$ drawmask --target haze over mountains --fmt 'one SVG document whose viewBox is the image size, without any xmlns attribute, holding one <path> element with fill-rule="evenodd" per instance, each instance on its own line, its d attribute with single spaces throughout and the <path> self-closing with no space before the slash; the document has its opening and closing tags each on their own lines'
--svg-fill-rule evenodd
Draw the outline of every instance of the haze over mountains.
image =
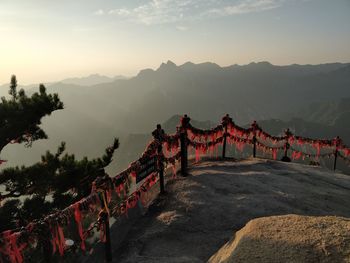
<svg viewBox="0 0 350 263">
<path fill-rule="evenodd" d="M 108 83 L 121 79 L 127 79 L 127 77 L 121 75 L 113 76 L 115 77 L 110 77 L 98 74 L 90 74 L 90 75 L 83 77 L 79 77 L 67 78 L 60 81 L 54 82 L 44 82 L 43 84 L 47 86 L 47 87 L 54 84 L 59 83 L 66 84 L 70 84 L 82 86 L 91 86 L 99 84 Z M 4 84 L 0 85 L 0 92 L 1 96 L 6 96 L 9 83 Z M 33 88 L 35 89 L 38 85 L 39 84 L 31 84 L 29 85 L 19 85 L 19 88 L 23 88 L 27 90 Z"/>
<path fill-rule="evenodd" d="M 99 84 L 108 83 L 112 82 L 116 80 L 122 79 L 126 79 L 128 78 L 121 75 L 118 75 L 114 77 L 110 77 L 98 74 L 92 74 L 86 77 L 76 78 L 68 78 L 61 81 L 60 82 L 60 83 L 67 84 L 71 84 L 83 86 L 91 86 Z"/>
<path fill-rule="evenodd" d="M 121 151 L 123 147 L 123 140 L 128 140 L 129 133 L 149 134 L 156 124 L 164 122 L 174 115 L 187 113 L 195 120 L 209 120 L 217 124 L 225 113 L 230 113 L 236 123 L 243 125 L 255 120 L 282 119 L 287 121 L 292 117 L 304 118 L 308 122 L 317 122 L 322 127 L 331 127 L 327 135 L 337 130 L 346 132 L 344 124 L 350 122 L 349 107 L 346 98 L 350 96 L 350 63 L 333 63 L 317 65 L 300 65 L 278 66 L 266 62 L 252 63 L 243 66 L 237 65 L 222 67 L 214 63 L 193 64 L 189 62 L 179 66 L 169 61 L 155 70 L 149 69 L 141 70 L 137 76 L 128 79 L 124 78 L 113 79 L 98 75 L 94 75 L 81 79 L 70 79 L 48 85 L 48 92 L 57 92 L 65 105 L 65 109 L 54 113 L 43 120 L 43 126 L 51 139 L 34 143 L 32 149 L 26 150 L 20 145 L 11 145 L 2 152 L 2 159 L 9 159 L 8 166 L 21 163 L 29 163 L 40 160 L 40 155 L 48 149 L 55 150 L 60 141 L 67 141 L 67 151 L 76 153 L 80 157 L 85 155 L 90 156 L 99 156 L 115 136 L 121 138 Z M 7 93 L 8 87 L 0 87 L 1 94 Z M 35 87 L 29 93 L 39 88 Z"/>
</svg>

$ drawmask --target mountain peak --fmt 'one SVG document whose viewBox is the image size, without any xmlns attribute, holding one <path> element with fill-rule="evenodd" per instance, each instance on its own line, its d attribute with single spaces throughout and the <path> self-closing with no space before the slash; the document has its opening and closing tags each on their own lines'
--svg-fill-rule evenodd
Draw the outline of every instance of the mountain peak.
<svg viewBox="0 0 350 263">
<path fill-rule="evenodd" d="M 196 64 L 193 63 L 189 61 L 179 66 L 179 68 L 186 70 L 190 70 L 196 67 Z"/>
<path fill-rule="evenodd" d="M 88 77 L 106 77 L 97 73 L 94 73 L 87 76 Z"/>
<path fill-rule="evenodd" d="M 204 62 L 199 64 L 198 65 L 200 66 L 209 68 L 213 69 L 217 68 L 215 69 L 219 69 L 221 68 L 218 64 L 211 62 Z"/>
<path fill-rule="evenodd" d="M 165 70 L 177 68 L 177 65 L 173 62 L 169 60 L 168 59 L 167 63 L 162 63 L 158 69 L 157 71 L 160 70 Z"/>
<path fill-rule="evenodd" d="M 187 61 L 187 62 L 180 66 L 186 66 L 184 67 L 188 66 L 192 66 L 196 65 L 192 62 L 191 61 Z"/>
<path fill-rule="evenodd" d="M 168 65 L 175 66 L 177 65 L 173 62 L 169 60 L 168 60 L 166 64 Z"/>
<path fill-rule="evenodd" d="M 263 61 L 259 62 L 252 62 L 247 65 L 250 66 L 259 66 L 263 67 L 264 66 L 269 66 L 267 67 L 273 66 L 270 62 L 266 61 Z"/>
<path fill-rule="evenodd" d="M 104 83 L 108 83 L 113 81 L 113 78 L 112 78 L 102 75 L 94 73 L 84 77 L 78 77 L 68 78 L 60 81 L 61 83 L 66 84 L 70 84 L 82 86 L 91 86 Z"/>
<path fill-rule="evenodd" d="M 144 69 L 139 72 L 137 76 L 139 77 L 143 77 L 150 76 L 154 73 L 154 70 L 149 68 L 145 69 Z"/>
</svg>

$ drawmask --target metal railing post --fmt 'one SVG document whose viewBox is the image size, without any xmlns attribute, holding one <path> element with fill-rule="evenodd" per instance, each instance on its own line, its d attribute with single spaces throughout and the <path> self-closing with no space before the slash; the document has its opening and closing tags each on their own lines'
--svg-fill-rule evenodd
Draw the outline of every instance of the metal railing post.
<svg viewBox="0 0 350 263">
<path fill-rule="evenodd" d="M 187 173 L 188 163 L 188 145 L 187 128 L 190 121 L 190 119 L 186 114 L 182 117 L 181 122 L 180 133 L 180 137 L 181 157 L 181 172 L 182 176 L 187 176 L 188 172 Z"/>
<path fill-rule="evenodd" d="M 337 136 L 334 140 L 333 142 L 335 147 L 334 156 L 334 162 L 333 169 L 335 172 L 337 163 L 338 152 L 338 148 L 340 145 L 341 144 L 341 140 L 339 136 Z"/>
<path fill-rule="evenodd" d="M 251 126 L 251 127 L 253 131 L 253 136 L 252 140 L 253 144 L 253 157 L 256 158 L 256 146 L 257 140 L 256 135 L 256 131 L 258 127 L 257 123 L 255 122 L 257 121 L 254 121 Z"/>
<path fill-rule="evenodd" d="M 110 230 L 109 219 L 109 215 L 107 211 L 103 211 L 101 215 L 103 221 L 105 232 L 105 258 L 106 262 L 112 262 L 112 250 L 111 241 Z"/>
<path fill-rule="evenodd" d="M 165 193 L 164 178 L 164 174 L 163 153 L 163 142 L 165 134 L 164 130 L 162 129 L 160 124 L 157 124 L 157 126 L 156 130 L 153 131 L 152 134 L 155 140 L 159 143 L 157 147 L 157 166 L 159 177 L 159 179 L 160 193 L 163 194 Z"/>
<path fill-rule="evenodd" d="M 226 152 L 227 138 L 228 126 L 230 119 L 229 114 L 226 114 L 222 119 L 222 124 L 224 128 L 223 140 L 222 157 L 224 160 L 226 157 Z"/>
<path fill-rule="evenodd" d="M 291 162 L 291 160 L 288 156 L 288 151 L 290 147 L 289 140 L 289 139 L 292 135 L 291 130 L 290 132 L 289 127 L 286 131 L 285 129 L 285 139 L 284 154 L 283 158 L 280 160 L 286 162 Z"/>
</svg>

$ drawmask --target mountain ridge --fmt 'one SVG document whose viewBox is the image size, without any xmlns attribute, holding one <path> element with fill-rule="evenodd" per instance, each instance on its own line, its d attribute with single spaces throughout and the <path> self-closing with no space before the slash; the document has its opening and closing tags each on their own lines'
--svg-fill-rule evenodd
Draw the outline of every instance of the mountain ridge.
<svg viewBox="0 0 350 263">
<path fill-rule="evenodd" d="M 141 74 L 141 76 L 145 72 L 156 72 L 162 68 L 175 68 L 187 69 L 191 67 L 200 66 L 206 66 L 211 65 L 215 68 L 226 69 L 242 69 L 252 67 L 262 67 L 279 68 L 281 69 L 294 67 L 297 68 L 309 68 L 313 67 L 318 69 L 315 71 L 322 72 L 329 72 L 333 70 L 331 69 L 337 70 L 343 67 L 348 69 L 349 71 L 350 67 L 350 62 L 334 62 L 315 64 L 299 64 L 275 65 L 268 61 L 251 62 L 247 64 L 234 64 L 225 66 L 221 66 L 213 62 L 204 62 L 196 63 L 189 61 L 182 64 L 177 65 L 169 59 L 166 63 L 162 62 L 157 69 L 148 68 L 142 69 L 134 76 L 128 77 L 121 75 L 116 75 L 113 77 L 109 77 L 99 73 L 95 73 L 80 77 L 71 77 L 56 81 L 46 82 L 45 81 L 41 82 L 48 86 L 54 84 L 60 83 L 77 85 L 84 86 L 92 86 L 100 84 L 108 83 L 120 80 L 124 80 L 134 78 Z M 79 80 L 84 81 L 91 81 L 91 78 L 100 78 L 102 82 L 95 83 L 94 81 L 85 84 L 81 84 L 77 83 Z M 30 88 L 34 88 L 40 84 L 38 83 L 32 83 L 34 84 L 20 85 L 18 86 L 26 89 Z M 0 90 L 9 86 L 9 83 L 0 84 Z"/>
<path fill-rule="evenodd" d="M 258 121 L 273 119 L 281 119 L 286 121 L 285 113 L 295 113 L 316 102 L 338 101 L 345 97 L 350 97 L 350 76 L 347 71 L 350 64 L 332 63 L 313 66 L 275 66 L 267 62 L 262 62 L 244 66 L 234 65 L 228 68 L 219 66 L 213 63 L 207 63 L 195 64 L 191 62 L 178 66 L 171 62 L 166 62 L 161 71 L 150 69 L 142 71 L 137 75 L 128 79 L 121 79 L 91 86 L 81 86 L 70 84 L 57 83 L 47 86 L 47 93 L 58 93 L 65 105 L 65 109 L 43 119 L 42 126 L 50 138 L 48 141 L 37 142 L 33 147 L 37 144 L 41 154 L 45 150 L 55 151 L 60 141 L 66 141 L 70 152 L 93 157 L 97 156 L 114 137 L 124 137 L 130 134 L 147 134 L 154 129 L 157 123 L 163 123 L 175 114 L 187 114 L 194 120 L 209 120 L 218 124 L 224 114 L 229 113 L 235 122 L 240 125 L 250 123 L 254 120 Z M 346 122 L 350 115 L 335 111 L 328 114 L 330 120 L 337 119 L 338 125 Z M 23 147 L 10 146 L 17 148 L 8 152 L 8 157 L 1 156 L 8 159 L 18 156 Z M 322 129 L 329 131 L 328 127 L 332 123 L 323 123 L 323 126 L 308 126 L 316 131 Z M 28 90 L 28 94 L 39 91 L 37 86 Z M 310 115 L 309 122 L 317 121 L 317 116 Z M 23 155 L 23 161 L 34 158 Z M 8 87 L 3 87 L 2 91 L 8 94 Z M 306 111 L 296 117 L 302 118 L 306 115 Z M 328 133 L 333 137 L 340 134 Z M 275 122 L 272 126 L 278 126 Z"/>
</svg>

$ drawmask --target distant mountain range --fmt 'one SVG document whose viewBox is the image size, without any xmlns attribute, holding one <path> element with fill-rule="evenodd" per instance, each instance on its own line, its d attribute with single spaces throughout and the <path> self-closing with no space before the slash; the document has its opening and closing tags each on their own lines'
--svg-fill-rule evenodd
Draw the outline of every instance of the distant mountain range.
<svg viewBox="0 0 350 263">
<path fill-rule="evenodd" d="M 126 112 L 122 123 L 128 123 L 128 129 L 134 132 L 152 128 L 155 120 L 164 121 L 170 116 L 176 113 L 187 113 L 197 119 L 205 119 L 216 120 L 220 118 L 224 112 L 230 112 L 236 121 L 242 123 L 255 119 L 279 118 L 289 112 L 295 112 L 313 102 L 333 100 L 337 100 L 350 95 L 350 90 L 346 87 L 350 86 L 350 64 L 333 63 L 318 65 L 302 65 L 276 66 L 267 62 L 253 63 L 243 66 L 235 65 L 227 67 L 221 67 L 213 63 L 194 64 L 189 62 L 179 66 L 170 61 L 164 63 L 156 70 L 149 69 L 143 70 L 136 76 L 128 80 L 118 80 L 111 83 L 96 85 L 95 93 L 108 94 L 105 105 L 109 105 L 112 98 L 114 105 Z"/>
<path fill-rule="evenodd" d="M 156 116 L 162 120 L 180 109 L 198 119 L 207 119 L 215 120 L 220 118 L 223 112 L 230 112 L 237 122 L 242 123 L 255 119 L 279 118 L 283 114 L 287 112 L 294 112 L 301 108 L 306 106 L 313 102 L 333 99 L 337 100 L 350 95 L 350 65 L 337 63 L 312 66 L 308 65 L 274 66 L 267 62 L 253 63 L 243 66 L 234 65 L 227 67 L 220 67 L 213 63 L 206 63 L 200 64 L 186 63 L 180 67 L 169 61 L 166 64 L 162 64 L 156 71 L 150 70 L 141 71 L 134 81 L 143 82 L 143 88 L 152 90 L 146 96 L 142 96 L 142 100 L 136 103 L 137 111 L 133 106 L 133 112 L 127 117 L 137 119 L 138 112 L 148 112 L 150 116 Z M 145 126 L 148 119 L 144 119 L 144 123 L 136 122 Z M 159 111 L 159 107 L 166 110 Z"/>
<path fill-rule="evenodd" d="M 348 132 L 345 123 L 349 123 L 346 98 L 350 98 L 350 63 L 333 63 L 318 65 L 300 65 L 278 66 L 266 62 L 252 63 L 243 66 L 237 65 L 221 67 L 213 63 L 194 64 L 189 62 L 179 66 L 169 61 L 155 70 L 151 69 L 142 70 L 137 76 L 127 79 L 123 78 L 96 84 L 97 79 L 107 81 L 106 77 L 94 75 L 83 79 L 70 79 L 48 85 L 48 92 L 57 92 L 65 104 L 65 109 L 54 113 L 43 120 L 43 126 L 51 139 L 34 143 L 33 149 L 23 149 L 23 146 L 11 145 L 3 151 L 1 157 L 9 160 L 8 165 L 35 162 L 47 149 L 55 150 L 60 141 L 67 141 L 67 151 L 75 153 L 80 157 L 85 155 L 91 157 L 101 155 L 103 150 L 112 140 L 114 136 L 121 137 L 121 146 L 118 155 L 122 164 L 123 153 L 137 152 L 128 141 L 137 141 L 135 134 L 149 134 L 157 123 L 165 123 L 172 115 L 188 113 L 191 118 L 199 120 L 208 120 L 217 124 L 225 113 L 229 113 L 237 124 L 247 124 L 254 120 L 271 120 L 271 125 L 277 125 L 273 120 L 282 118 L 284 125 L 294 125 L 289 120 L 294 117 L 307 121 L 300 126 L 306 125 L 310 135 L 318 136 L 317 130 L 329 130 L 329 136 Z M 8 87 L 0 87 L 0 94 L 7 93 Z M 137 147 L 144 148 L 140 139 Z M 39 88 L 35 87 L 27 91 L 30 93 Z M 319 123 L 313 127 L 305 123 Z M 87 79 L 91 79 L 91 85 L 88 85 Z"/>
<path fill-rule="evenodd" d="M 113 81 L 122 79 L 126 79 L 128 78 L 121 75 L 120 75 L 113 77 L 109 77 L 102 75 L 97 74 L 93 74 L 86 77 L 76 78 L 68 78 L 61 81 L 59 82 L 65 84 L 70 84 L 84 86 L 92 86 L 100 84 L 113 82 Z"/>
<path fill-rule="evenodd" d="M 313 103 L 301 110 L 289 115 L 302 118 L 308 121 L 312 121 L 334 126 L 344 128 L 350 127 L 350 98 L 343 98 L 339 100 L 317 102 Z"/>
<path fill-rule="evenodd" d="M 83 77 L 77 77 L 64 79 L 60 81 L 54 82 L 43 82 L 43 84 L 47 87 L 51 86 L 51 85 L 59 83 L 66 84 L 71 84 L 81 86 L 92 86 L 100 84 L 114 82 L 112 81 L 123 79 L 127 79 L 127 77 L 121 75 L 113 76 L 115 77 L 110 77 L 98 74 L 93 74 Z M 0 85 L 0 96 L 7 96 L 8 86 L 9 88 L 9 83 L 4 84 Z M 25 90 L 34 89 L 38 86 L 38 84 L 22 85 L 19 84 L 18 88 L 24 88 Z M 9 78 L 10 80 L 10 75 Z"/>
</svg>

